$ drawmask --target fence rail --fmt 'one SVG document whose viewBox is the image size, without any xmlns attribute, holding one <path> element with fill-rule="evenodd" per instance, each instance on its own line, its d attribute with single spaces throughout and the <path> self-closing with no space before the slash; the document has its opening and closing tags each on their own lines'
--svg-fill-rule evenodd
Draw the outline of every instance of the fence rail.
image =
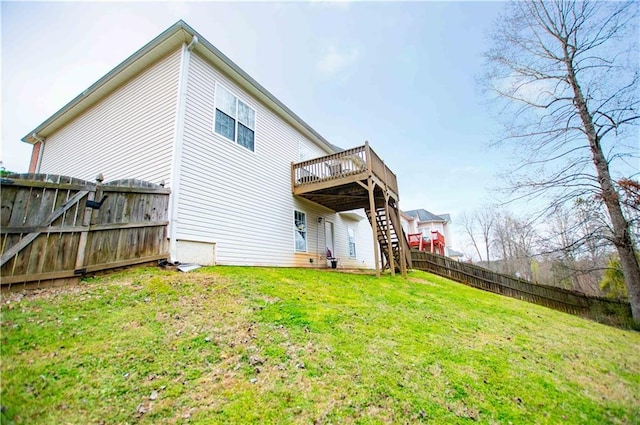
<svg viewBox="0 0 640 425">
<path fill-rule="evenodd" d="M 42 283 L 72 279 L 76 280 L 84 274 L 162 259 L 168 256 L 168 246 L 166 236 L 167 216 L 170 191 L 160 185 L 133 179 L 115 181 L 103 184 L 100 180 L 92 182 L 65 176 L 41 174 L 19 174 L 2 178 L 0 233 L 2 252 L 0 263 L 1 286 L 3 290 L 19 287 L 31 287 Z"/>
<path fill-rule="evenodd" d="M 502 274 L 497 273 L 475 265 L 460 262 L 440 255 L 412 250 L 413 268 L 430 272 L 476 288 L 522 300 L 537 304 L 568 313 L 585 317 L 607 324 L 626 327 L 632 324 L 631 308 L 628 302 L 599 297 L 590 296 L 571 290 L 539 284 Z"/>
</svg>

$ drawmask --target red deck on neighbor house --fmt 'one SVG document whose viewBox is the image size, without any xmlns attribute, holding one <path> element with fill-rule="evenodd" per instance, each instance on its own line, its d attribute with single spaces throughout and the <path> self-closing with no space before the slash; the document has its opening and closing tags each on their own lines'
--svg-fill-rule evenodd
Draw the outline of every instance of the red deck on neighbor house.
<svg viewBox="0 0 640 425">
<path fill-rule="evenodd" d="M 407 234 L 408 243 L 409 247 L 413 249 L 417 249 L 421 251 L 429 250 L 431 253 L 435 252 L 441 255 L 445 255 L 445 239 L 443 235 L 439 232 L 434 230 L 435 231 L 431 231 L 431 238 L 425 236 L 421 233 L 417 233 Z"/>
</svg>

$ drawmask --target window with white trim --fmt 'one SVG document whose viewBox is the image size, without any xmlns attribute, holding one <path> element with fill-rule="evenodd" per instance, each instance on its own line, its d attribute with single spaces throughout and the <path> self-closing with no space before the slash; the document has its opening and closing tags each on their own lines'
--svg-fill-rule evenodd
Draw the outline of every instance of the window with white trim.
<svg viewBox="0 0 640 425">
<path fill-rule="evenodd" d="M 354 229 L 350 227 L 347 227 L 348 238 L 349 250 L 349 257 L 352 258 L 356 258 L 356 250 L 355 233 Z"/>
<path fill-rule="evenodd" d="M 306 214 L 303 212 L 295 210 L 294 213 L 294 228 L 295 252 L 307 252 L 307 231 Z"/>
<path fill-rule="evenodd" d="M 228 90 L 219 84 L 216 84 L 215 105 L 214 132 L 252 151 L 255 151 L 255 110 L 239 99 Z"/>
</svg>

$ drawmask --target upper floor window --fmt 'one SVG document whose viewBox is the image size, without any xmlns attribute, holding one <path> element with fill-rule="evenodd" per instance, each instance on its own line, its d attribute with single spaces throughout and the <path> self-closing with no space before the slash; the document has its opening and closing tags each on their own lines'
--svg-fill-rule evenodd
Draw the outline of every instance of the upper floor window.
<svg viewBox="0 0 640 425">
<path fill-rule="evenodd" d="M 215 120 L 214 131 L 218 134 L 252 151 L 255 151 L 255 110 L 239 99 L 220 84 L 216 84 Z"/>
</svg>

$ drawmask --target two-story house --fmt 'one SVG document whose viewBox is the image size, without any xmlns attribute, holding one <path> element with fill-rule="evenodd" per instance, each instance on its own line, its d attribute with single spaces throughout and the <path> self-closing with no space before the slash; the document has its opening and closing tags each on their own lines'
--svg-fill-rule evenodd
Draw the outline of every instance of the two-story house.
<svg viewBox="0 0 640 425">
<path fill-rule="evenodd" d="M 402 250 L 406 242 L 400 233 L 397 178 L 368 145 L 342 150 L 331 144 L 245 72 L 183 21 L 179 21 L 132 55 L 24 137 L 22 141 L 33 144 L 30 172 L 68 175 L 89 180 L 101 172 L 107 180 L 134 178 L 165 184 L 171 191 L 168 236 L 172 260 L 214 264 L 327 267 L 327 257 L 336 257 L 339 267 L 380 269 L 380 265 L 405 270 L 409 260 Z"/>
</svg>

